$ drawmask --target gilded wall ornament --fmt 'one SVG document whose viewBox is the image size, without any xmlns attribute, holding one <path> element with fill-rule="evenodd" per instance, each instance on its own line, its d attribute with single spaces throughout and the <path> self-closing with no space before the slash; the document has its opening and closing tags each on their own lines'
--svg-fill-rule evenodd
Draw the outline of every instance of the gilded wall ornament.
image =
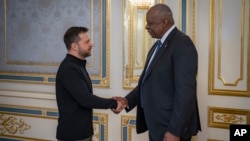
<svg viewBox="0 0 250 141">
<path fill-rule="evenodd" d="M 12 116 L 8 116 L 0 114 L 0 134 L 16 134 L 18 131 L 21 135 L 22 134 L 27 130 L 31 128 L 31 126 L 26 123 L 25 122 L 23 119 L 17 119 L 16 117 Z"/>
</svg>

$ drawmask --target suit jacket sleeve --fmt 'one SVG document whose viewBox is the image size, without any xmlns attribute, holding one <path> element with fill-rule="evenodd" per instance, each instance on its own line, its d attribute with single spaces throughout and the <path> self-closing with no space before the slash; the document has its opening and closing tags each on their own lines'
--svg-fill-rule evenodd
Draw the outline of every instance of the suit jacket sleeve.
<svg viewBox="0 0 250 141">
<path fill-rule="evenodd" d="M 138 98 L 137 100 L 139 93 L 139 87 L 138 86 L 136 87 L 125 97 L 128 101 L 128 107 L 125 109 L 127 113 L 128 112 L 131 111 L 136 105 L 137 107 L 138 102 Z"/>
</svg>

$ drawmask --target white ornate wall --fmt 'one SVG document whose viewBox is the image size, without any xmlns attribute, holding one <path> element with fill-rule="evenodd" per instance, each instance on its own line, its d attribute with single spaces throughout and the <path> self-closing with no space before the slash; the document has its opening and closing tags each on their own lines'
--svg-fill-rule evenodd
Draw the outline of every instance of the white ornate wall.
<svg viewBox="0 0 250 141">
<path fill-rule="evenodd" d="M 250 83 L 249 77 L 250 29 L 250 0 L 189 0 L 187 4 L 187 0 L 165 0 L 164 3 L 166 3 L 172 8 L 177 26 L 191 36 L 195 43 L 199 54 L 198 89 L 198 100 L 202 125 L 202 131 L 192 140 L 201 141 L 229 141 L 229 124 L 233 123 L 244 124 L 250 124 Z M 53 79 L 51 83 L 37 83 L 24 81 L 18 82 L 9 80 L 13 78 L 13 74 L 0 72 L 0 93 L 0 139 L 21 140 L 56 140 L 55 137 L 57 121 L 57 109 L 55 99 Z M 106 62 L 96 66 L 108 65 L 107 78 L 105 77 L 93 74 L 92 78 L 101 83 L 96 83 L 94 89 L 94 94 L 105 97 L 120 96 L 124 96 L 131 90 L 123 88 L 123 44 L 122 46 L 123 38 L 122 34 L 123 21 L 122 8 L 123 10 L 122 0 L 110 0 L 109 11 L 110 12 L 108 24 L 110 24 L 107 47 L 108 57 Z M 129 113 L 123 112 L 117 115 L 110 110 L 101 110 L 95 109 L 93 118 L 95 130 L 95 134 L 93 140 L 97 141 L 148 141 L 147 132 L 138 136 L 135 132 L 135 109 Z M 0 54 L 5 52 L 1 59 L 6 55 L 5 49 L 5 36 L 6 29 L 4 21 L 5 16 L 0 14 Z M 1 13 L 5 10 L 4 3 L 5 0 L 0 0 L 0 13 Z M 31 74 L 32 77 L 42 76 L 47 80 L 54 75 L 45 76 L 38 74 Z M 15 73 L 18 77 L 22 74 Z M 186 10 L 182 10 L 185 5 Z M 13 66 L 9 66 L 11 70 Z M 12 65 L 2 63 L 5 65 Z"/>
</svg>

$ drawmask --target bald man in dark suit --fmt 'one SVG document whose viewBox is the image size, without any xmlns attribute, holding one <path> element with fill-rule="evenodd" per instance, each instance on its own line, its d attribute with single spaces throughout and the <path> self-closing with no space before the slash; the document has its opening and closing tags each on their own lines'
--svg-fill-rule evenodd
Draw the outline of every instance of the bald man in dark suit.
<svg viewBox="0 0 250 141">
<path fill-rule="evenodd" d="M 196 80 L 198 59 L 197 51 L 191 39 L 186 35 L 177 29 L 175 25 L 171 10 L 166 4 L 156 4 L 148 10 L 146 17 L 146 29 L 152 38 L 158 39 L 158 40 L 149 51 L 145 65 L 145 67 L 140 78 L 137 86 L 124 98 L 115 97 L 127 105 L 126 111 L 128 112 L 137 106 L 137 114 L 136 127 L 137 133 L 142 133 L 148 130 L 149 132 L 149 141 L 191 141 L 192 136 L 196 135 L 201 128 L 197 100 L 196 90 L 197 84 Z"/>
</svg>

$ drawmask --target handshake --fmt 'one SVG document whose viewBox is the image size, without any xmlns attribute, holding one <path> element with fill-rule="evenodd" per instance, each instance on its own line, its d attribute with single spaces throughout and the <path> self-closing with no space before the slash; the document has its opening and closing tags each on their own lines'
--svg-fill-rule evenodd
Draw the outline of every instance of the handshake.
<svg viewBox="0 0 250 141">
<path fill-rule="evenodd" d="M 114 109 L 110 109 L 116 114 L 117 114 L 121 112 L 122 110 L 128 106 L 128 102 L 126 98 L 122 97 L 113 97 L 113 99 L 117 101 L 117 105 L 116 109 L 112 108 Z"/>
</svg>

